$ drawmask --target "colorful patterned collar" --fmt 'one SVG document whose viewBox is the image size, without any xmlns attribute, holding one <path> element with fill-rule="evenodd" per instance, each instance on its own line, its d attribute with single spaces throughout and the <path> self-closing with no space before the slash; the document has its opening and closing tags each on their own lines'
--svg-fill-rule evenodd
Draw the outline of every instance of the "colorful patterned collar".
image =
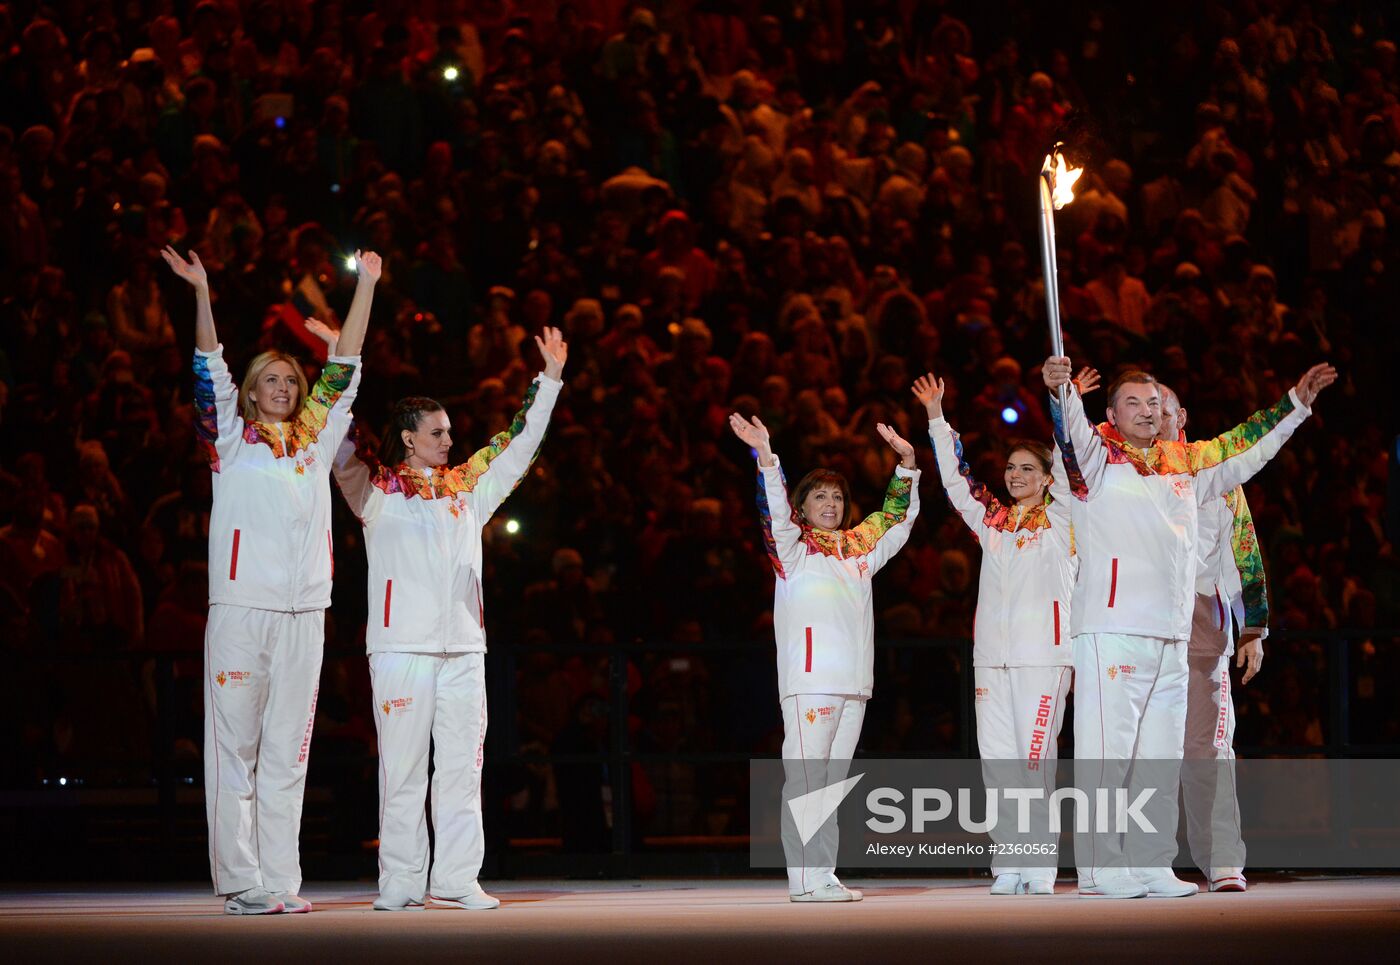
<svg viewBox="0 0 1400 965">
<path fill-rule="evenodd" d="M 1023 511 L 1015 504 L 1009 506 L 995 500 L 982 521 L 988 528 L 1006 532 L 1028 532 L 1051 528 L 1047 508 L 1052 498 L 1047 494 L 1045 500 Z"/>
<path fill-rule="evenodd" d="M 1107 445 L 1109 462 L 1116 464 L 1130 464 L 1140 476 L 1187 474 L 1192 473 L 1189 445 L 1183 441 L 1169 441 L 1157 440 L 1148 448 L 1139 448 L 1126 440 L 1115 427 L 1105 422 L 1096 427 Z"/>
<path fill-rule="evenodd" d="M 416 497 L 425 499 L 450 498 L 471 488 L 465 478 L 465 474 L 454 468 L 445 467 L 430 474 L 417 470 L 405 462 L 395 467 L 376 465 L 371 477 L 371 483 L 386 494 L 400 493 L 406 498 Z"/>
</svg>

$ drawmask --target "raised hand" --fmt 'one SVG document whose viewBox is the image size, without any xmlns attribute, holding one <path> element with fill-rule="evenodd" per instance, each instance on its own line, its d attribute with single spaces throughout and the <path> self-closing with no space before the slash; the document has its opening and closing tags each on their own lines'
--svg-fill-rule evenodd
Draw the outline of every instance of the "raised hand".
<svg viewBox="0 0 1400 965">
<path fill-rule="evenodd" d="M 923 404 L 930 419 L 939 418 L 942 414 L 942 402 L 945 392 L 945 382 L 941 379 L 937 379 L 931 372 L 915 380 L 911 390 L 919 402 Z"/>
<path fill-rule="evenodd" d="M 1073 380 L 1074 386 L 1081 397 L 1096 389 L 1100 384 L 1100 375 L 1097 370 L 1091 367 L 1084 366 Z"/>
<path fill-rule="evenodd" d="M 1060 386 L 1068 384 L 1071 380 L 1072 365 L 1069 358 L 1052 356 L 1047 358 L 1042 368 L 1042 377 L 1045 385 L 1052 390 L 1056 389 Z"/>
<path fill-rule="evenodd" d="M 326 343 L 329 355 L 335 355 L 340 335 L 340 331 L 315 318 L 305 318 L 304 323 L 306 330 Z"/>
<path fill-rule="evenodd" d="M 877 431 L 881 436 L 900 457 L 902 466 L 907 469 L 915 469 L 915 453 L 913 445 L 901 437 L 891 426 L 878 422 L 876 426 Z"/>
<path fill-rule="evenodd" d="M 167 245 L 160 253 L 167 264 L 176 275 L 197 289 L 208 289 L 207 273 L 198 256 L 193 250 L 189 251 L 190 262 L 185 261 L 172 246 Z"/>
<path fill-rule="evenodd" d="M 1321 363 L 1310 368 L 1302 377 L 1295 388 L 1295 392 L 1304 406 L 1310 408 L 1321 390 L 1335 382 L 1338 376 L 1337 370 L 1328 363 Z"/>
<path fill-rule="evenodd" d="M 729 419 L 730 428 L 738 438 L 756 452 L 760 466 L 772 466 L 774 462 L 769 431 L 755 414 L 751 421 L 736 413 L 732 413 Z"/>
<path fill-rule="evenodd" d="M 380 280 L 382 272 L 382 261 L 380 256 L 374 251 L 363 252 L 356 250 L 354 257 L 357 274 L 360 279 L 367 279 L 372 283 L 376 283 Z"/>
<path fill-rule="evenodd" d="M 535 336 L 535 341 L 545 362 L 545 374 L 551 378 L 556 380 L 561 378 L 564 366 L 567 360 L 568 346 L 564 340 L 560 329 L 546 326 L 543 330 L 544 337 Z"/>
<path fill-rule="evenodd" d="M 740 440 L 752 448 L 759 449 L 771 443 L 769 432 L 758 417 L 754 416 L 752 420 L 746 419 L 738 413 L 732 413 L 729 419 L 730 428 Z"/>
</svg>

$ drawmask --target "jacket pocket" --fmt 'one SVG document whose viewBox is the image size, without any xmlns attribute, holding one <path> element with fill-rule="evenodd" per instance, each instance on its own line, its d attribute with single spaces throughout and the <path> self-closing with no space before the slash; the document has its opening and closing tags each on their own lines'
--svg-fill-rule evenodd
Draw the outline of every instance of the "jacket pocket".
<svg viewBox="0 0 1400 965">
<path fill-rule="evenodd" d="M 1108 598 L 1107 607 L 1112 609 L 1115 605 L 1116 593 L 1116 586 L 1118 577 L 1119 559 L 1114 557 L 1111 562 L 1111 579 Z"/>
<path fill-rule="evenodd" d="M 1061 629 L 1061 619 L 1060 602 L 1056 600 L 1052 602 L 1053 610 L 1054 646 L 1060 646 L 1062 634 Z"/>
<path fill-rule="evenodd" d="M 812 671 L 813 657 L 813 632 L 811 626 L 805 628 L 806 635 L 805 650 L 805 672 L 809 673 Z"/>
<path fill-rule="evenodd" d="M 390 626 L 391 616 L 392 592 L 392 579 L 386 581 L 384 596 L 384 613 L 383 624 L 386 629 Z"/>
<path fill-rule="evenodd" d="M 240 546 L 241 533 L 241 529 L 234 529 L 233 533 L 229 577 L 229 581 L 236 581 L 237 577 L 237 569 Z"/>
</svg>

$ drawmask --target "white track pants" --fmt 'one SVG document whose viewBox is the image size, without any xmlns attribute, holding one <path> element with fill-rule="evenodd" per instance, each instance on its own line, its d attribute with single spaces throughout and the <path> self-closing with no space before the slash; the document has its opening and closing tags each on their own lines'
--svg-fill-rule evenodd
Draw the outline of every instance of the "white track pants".
<svg viewBox="0 0 1400 965">
<path fill-rule="evenodd" d="M 783 759 L 789 776 L 783 799 L 810 792 L 845 779 L 845 771 L 856 750 L 865 714 L 866 698 L 837 695 L 801 694 L 784 698 L 781 702 L 784 725 Z M 790 894 L 810 892 L 834 877 L 835 866 L 807 867 L 804 859 L 788 869 Z M 834 858 L 839 842 L 837 823 L 832 819 L 809 844 L 819 854 Z M 783 821 L 791 824 L 792 817 L 784 806 Z M 839 762 L 833 767 L 827 766 L 829 761 Z"/>
<path fill-rule="evenodd" d="M 299 829 L 324 644 L 324 610 L 290 613 L 219 604 L 210 605 L 205 639 L 205 793 L 213 890 L 226 896 L 259 886 L 269 891 L 295 893 L 300 890 Z"/>
<path fill-rule="evenodd" d="M 1119 634 L 1082 634 L 1074 638 L 1075 698 L 1074 718 L 1076 781 L 1082 787 L 1128 787 L 1128 800 L 1135 800 L 1143 786 L 1158 787 L 1163 806 L 1152 810 L 1149 819 L 1159 832 L 1152 839 L 1157 850 L 1136 859 L 1137 869 L 1129 868 L 1120 843 L 1111 835 L 1077 836 L 1077 862 L 1081 887 L 1128 871 L 1149 878 L 1165 873 L 1176 853 L 1178 775 L 1154 763 L 1148 773 L 1131 768 L 1131 761 L 1178 762 L 1182 759 L 1187 705 L 1187 644 L 1160 638 Z M 1150 785 L 1139 786 L 1139 781 L 1151 779 Z"/>
<path fill-rule="evenodd" d="M 1026 780 L 1035 780 L 1044 788 L 1045 798 L 1030 803 L 1031 828 L 1048 827 L 1048 799 L 1055 789 L 1058 738 L 1071 679 L 1070 666 L 1000 668 L 974 667 L 976 693 L 975 704 L 979 755 L 984 761 L 1019 762 L 1016 767 L 984 765 L 984 778 L 989 788 L 1005 785 L 1021 787 Z M 998 843 L 1030 843 L 1032 836 L 1015 834 L 1018 803 L 1003 796 L 999 801 L 997 824 L 991 837 Z M 1023 867 L 1013 856 L 996 856 L 991 864 L 995 874 L 1018 874 L 1027 880 L 1054 881 L 1056 864 Z M 1049 840 L 1042 834 L 1036 840 Z"/>
<path fill-rule="evenodd" d="M 441 897 L 462 897 L 477 879 L 485 852 L 480 792 L 487 718 L 484 652 L 441 655 L 383 652 L 369 655 L 380 755 L 379 891 L 421 900 L 426 892 Z M 430 741 L 433 747 L 432 809 L 435 845 L 429 878 L 430 854 L 426 811 Z"/>
<path fill-rule="evenodd" d="M 1235 783 L 1233 742 L 1235 722 L 1230 675 L 1230 656 L 1188 655 L 1189 676 L 1184 755 L 1181 792 L 1187 819 L 1187 835 L 1193 859 L 1208 877 L 1212 868 L 1227 867 L 1243 871 L 1244 851 Z"/>
</svg>

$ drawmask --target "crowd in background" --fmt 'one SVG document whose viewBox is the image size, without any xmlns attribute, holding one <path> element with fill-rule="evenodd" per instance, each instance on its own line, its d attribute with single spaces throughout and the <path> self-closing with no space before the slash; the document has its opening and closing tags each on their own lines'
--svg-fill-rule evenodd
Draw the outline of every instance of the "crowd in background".
<svg viewBox="0 0 1400 965">
<path fill-rule="evenodd" d="M 908 545 L 878 580 L 878 637 L 895 640 L 970 638 L 978 561 L 976 545 L 942 498 L 911 380 L 929 370 L 948 380 L 946 408 L 979 477 L 997 489 L 1010 440 L 1051 437 L 1038 363 L 1048 354 L 1034 177 L 1057 132 L 1070 127 L 1086 176 L 1058 219 L 1060 287 L 1070 357 L 1104 372 L 1146 367 L 1180 394 L 1194 438 L 1220 432 L 1275 401 L 1313 361 L 1334 362 L 1343 382 L 1248 493 L 1266 561 L 1275 631 L 1400 626 L 1386 492 L 1394 442 L 1391 316 L 1400 297 L 1400 63 L 1386 6 L 1354 0 L 1059 5 L 905 0 L 681 0 L 660 3 L 352 0 L 111 1 L 0 4 L 0 644 L 25 658 L 130 650 L 175 654 L 178 754 L 197 755 L 210 474 L 195 445 L 191 404 L 192 300 L 155 257 L 161 245 L 197 250 L 210 271 L 215 314 L 235 374 L 259 348 L 283 345 L 318 363 L 303 317 L 337 323 L 354 289 L 344 255 L 360 247 L 384 256 L 355 415 L 375 427 L 402 394 L 431 394 L 448 406 L 461 459 L 508 423 L 539 363 L 530 333 L 561 324 L 571 345 L 566 387 L 538 463 L 487 533 L 486 615 L 494 648 L 511 648 L 512 739 L 520 748 L 572 753 L 607 743 L 608 661 L 579 645 L 661 641 L 682 648 L 629 663 L 633 745 L 648 752 L 776 750 L 768 569 L 756 517 L 752 456 L 726 432 L 729 411 L 762 416 L 791 479 L 820 464 L 845 473 L 860 511 L 874 510 L 895 462 L 873 427 L 885 421 L 919 445 L 925 510 Z M 82 760 L 94 775 L 149 756 L 157 704 L 155 663 L 29 662 L 1 717 L 19 738 L 1 771 L 18 787 Z M 879 752 L 957 748 L 968 669 L 959 646 L 882 648 L 864 746 Z M 359 527 L 340 507 L 335 599 L 318 724 L 317 751 L 339 761 L 370 760 L 374 731 L 362 652 L 365 572 Z M 1242 746 L 1325 744 L 1333 644 L 1320 635 L 1269 643 L 1263 676 L 1235 693 Z M 1400 669 L 1393 636 L 1362 636 L 1349 650 L 1353 741 L 1400 743 L 1400 717 L 1384 696 Z M 714 809 L 686 772 L 635 768 L 634 800 L 653 830 L 696 831 Z M 522 770 L 504 807 L 548 811 L 572 793 L 600 806 L 588 778 Z"/>
</svg>

